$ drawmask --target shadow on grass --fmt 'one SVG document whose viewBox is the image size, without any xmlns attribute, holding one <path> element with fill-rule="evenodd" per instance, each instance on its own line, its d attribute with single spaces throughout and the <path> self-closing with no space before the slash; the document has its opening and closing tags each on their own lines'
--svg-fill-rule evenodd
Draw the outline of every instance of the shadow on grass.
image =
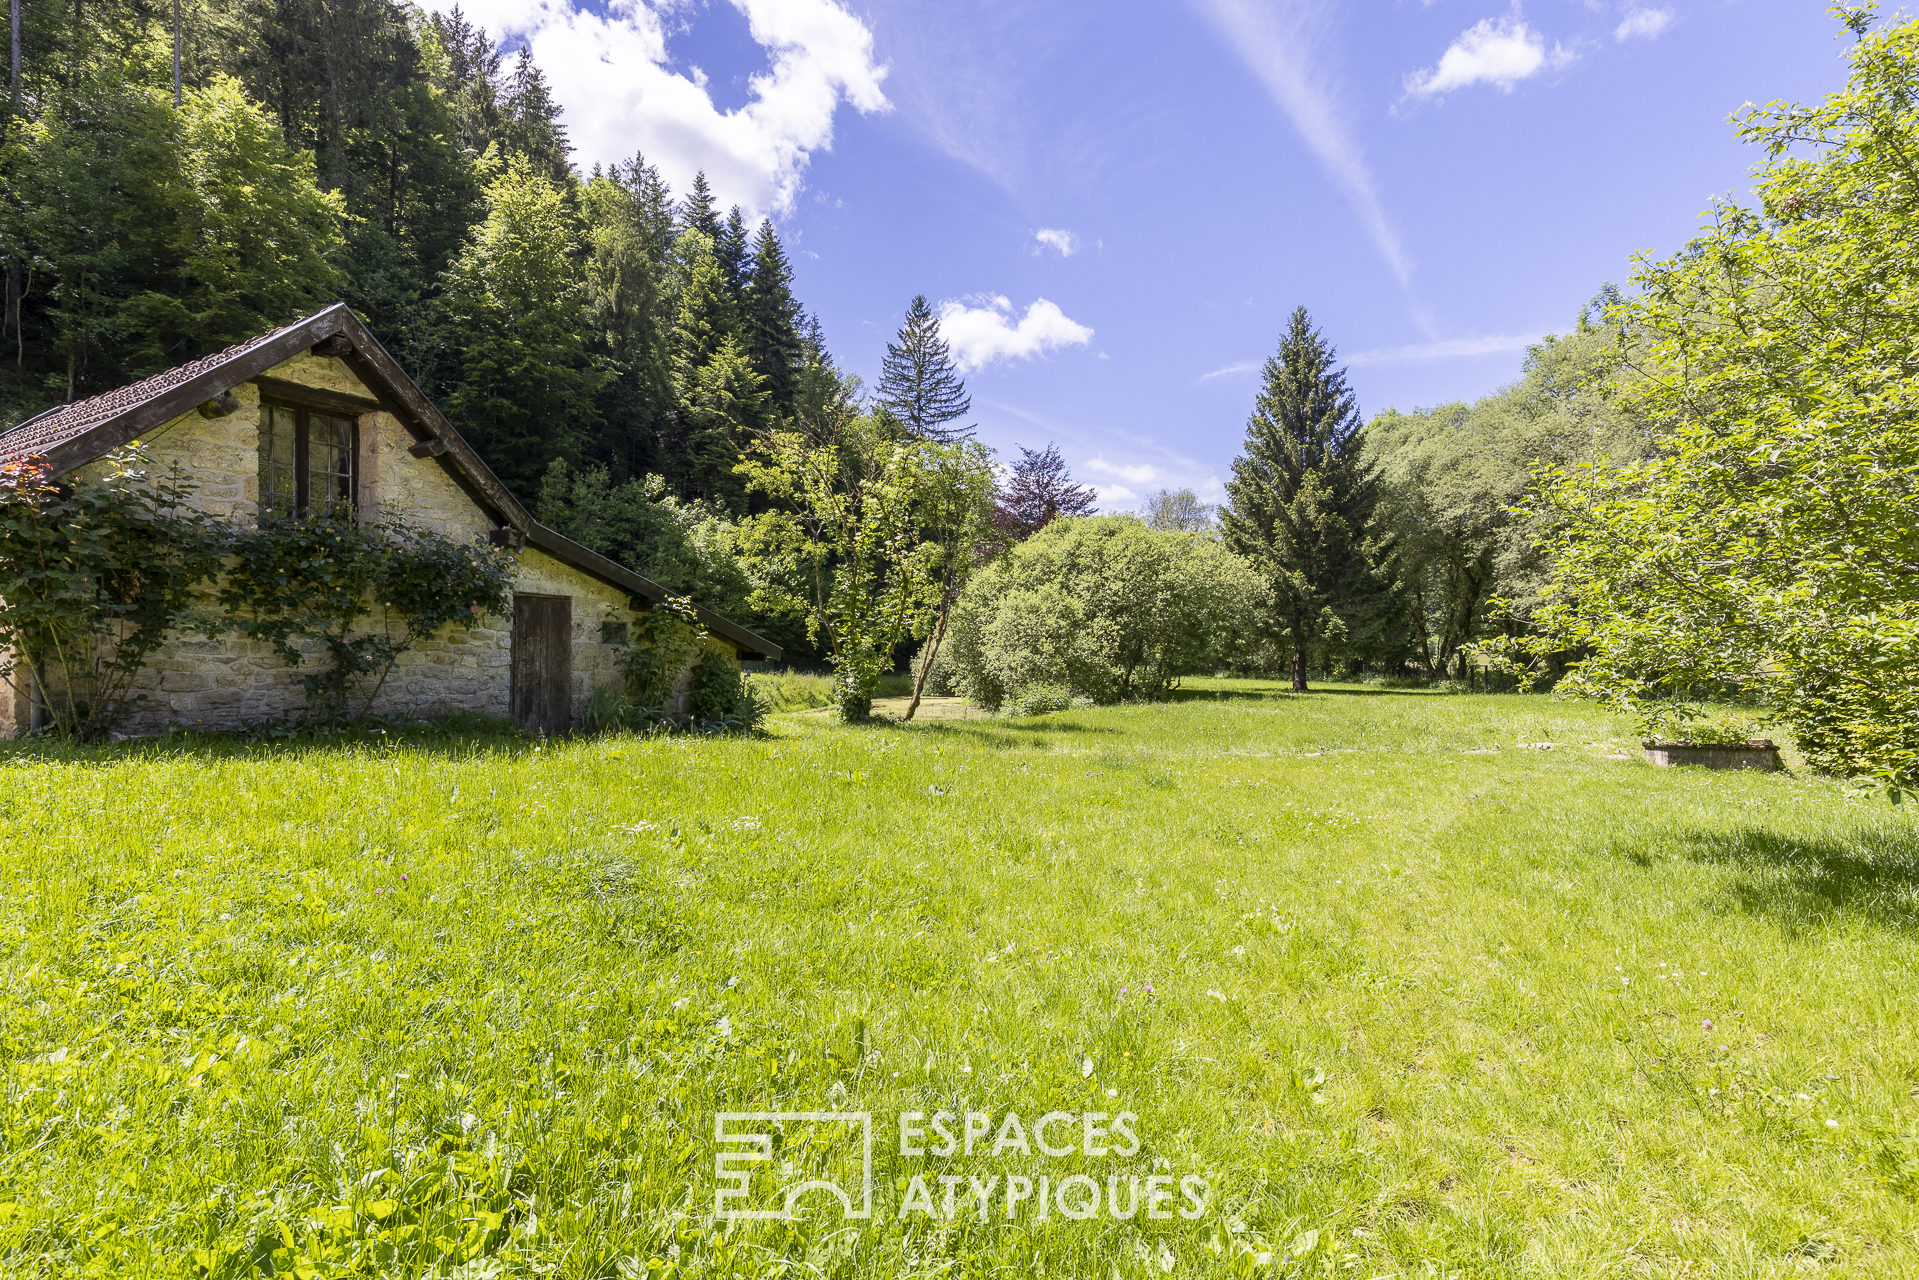
<svg viewBox="0 0 1919 1280">
<path fill-rule="evenodd" d="M 1714 894 L 1712 902 L 1726 911 L 1760 916 L 1792 928 L 1820 926 L 1842 918 L 1864 919 L 1883 927 L 1909 932 L 1919 929 L 1919 833 L 1866 829 L 1854 840 L 1801 837 L 1751 827 L 1725 831 L 1689 830 L 1658 841 L 1657 850 L 1730 869 L 1735 874 Z M 1636 863 L 1650 866 L 1653 851 L 1641 848 L 1621 850 Z"/>
<path fill-rule="evenodd" d="M 289 722 L 266 723 L 231 732 L 179 729 L 162 734 L 103 743 L 79 743 L 50 737 L 0 743 L 0 763 L 44 762 L 105 764 L 139 761 L 200 761 L 272 759 L 319 750 L 417 753 L 464 760 L 478 756 L 509 757 L 525 756 L 549 744 L 549 740 L 522 730 L 507 720 L 469 712 L 429 721 L 367 721 L 317 729 L 302 729 Z M 551 741 L 555 744 L 589 739 L 598 735 L 582 733 Z"/>
</svg>

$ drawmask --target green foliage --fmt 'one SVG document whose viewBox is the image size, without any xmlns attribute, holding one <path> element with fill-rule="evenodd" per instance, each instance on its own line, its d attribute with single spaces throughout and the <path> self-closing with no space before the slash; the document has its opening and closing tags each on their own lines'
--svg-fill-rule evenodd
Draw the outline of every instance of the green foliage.
<svg viewBox="0 0 1919 1280">
<path fill-rule="evenodd" d="M 450 625 L 472 628 L 484 616 L 510 613 L 512 572 L 509 556 L 482 543 L 463 546 L 436 532 L 393 519 L 376 526 L 362 523 L 350 506 L 324 512 L 266 514 L 255 528 L 233 535 L 228 546 L 232 556 L 219 590 L 219 601 L 241 634 L 269 643 L 287 667 L 300 667 L 314 654 L 323 654 L 322 665 L 302 676 L 312 719 L 338 718 L 346 713 L 349 692 L 357 682 L 365 689 L 364 710 L 369 710 L 399 656 L 421 640 Z M 360 626 L 377 606 L 382 623 L 377 630 Z"/>
<path fill-rule="evenodd" d="M 151 475 L 147 458 L 134 448 L 108 455 L 101 479 L 50 481 L 39 459 L 14 459 L 0 465 L 0 652 L 7 656 L 0 677 L 44 709 L 55 729 L 74 738 L 94 739 L 109 731 L 123 709 L 130 681 L 165 638 L 176 629 L 219 625 L 196 612 L 203 600 L 197 589 L 220 569 L 223 532 L 187 504 L 193 487 L 175 474 Z"/>
<path fill-rule="evenodd" d="M 594 399 L 606 376 L 587 364 L 584 342 L 587 291 L 572 253 L 575 231 L 563 189 L 515 156 L 486 187 L 487 214 L 447 273 L 440 334 L 453 385 L 444 402 L 448 414 L 510 488 L 531 495 L 553 461 L 576 458 L 597 415 Z"/>
<path fill-rule="evenodd" d="M 625 564 L 677 595 L 698 596 L 700 603 L 729 618 L 744 622 L 753 614 L 748 600 L 753 586 L 733 546 L 733 529 L 718 513 L 700 501 L 684 501 L 671 495 L 663 478 L 653 474 L 615 484 L 606 468 L 591 466 L 575 472 L 556 459 L 541 482 L 536 512 L 538 520 L 597 552 Z"/>
<path fill-rule="evenodd" d="M 913 298 L 896 340 L 887 344 L 876 402 L 914 437 L 950 442 L 970 434 L 970 428 L 948 426 L 969 413 L 972 404 L 950 355 L 949 346 L 940 335 L 938 318 L 932 313 L 924 294 Z"/>
<path fill-rule="evenodd" d="M 1099 703 L 1163 698 L 1181 676 L 1211 671 L 1250 642 L 1269 599 L 1267 589 L 1248 566 L 1208 535 L 1157 531 L 1128 516 L 1056 520 L 997 559 L 969 584 L 954 613 L 950 638 L 955 682 L 963 695 L 988 709 L 1023 700 L 1036 687 L 1064 689 Z"/>
<path fill-rule="evenodd" d="M 689 696 L 689 712 L 695 724 L 708 725 L 726 722 L 749 730 L 758 726 L 769 708 L 756 697 L 750 678 L 741 672 L 735 660 L 709 648 L 696 659 L 690 671 Z"/>
<path fill-rule="evenodd" d="M 670 354 L 675 311 L 671 290 L 671 260 L 674 236 L 669 194 L 656 169 L 636 159 L 594 176 L 581 193 L 581 213 L 589 252 L 586 259 L 587 317 L 593 336 L 593 356 L 609 374 L 597 398 L 603 426 L 590 453 L 621 480 L 659 471 L 665 463 L 659 441 L 674 401 Z"/>
<path fill-rule="evenodd" d="M 631 640 L 620 661 L 628 695 L 639 708 L 665 710 L 673 699 L 678 681 L 704 646 L 709 635 L 698 619 L 691 601 L 681 597 L 667 597 L 636 616 L 632 625 Z"/>
<path fill-rule="evenodd" d="M 1680 745 L 1713 746 L 1745 744 L 1760 738 L 1764 720 L 1750 710 L 1719 703 L 1701 703 L 1674 700 L 1641 704 L 1639 723 L 1645 739 Z"/>
<path fill-rule="evenodd" d="M 1566 686 L 1624 709 L 1694 691 L 1739 690 L 1789 727 L 1816 768 L 1878 780 L 1895 794 L 1919 788 L 1919 380 L 1911 361 L 1910 312 L 1919 305 L 1919 261 L 1908 248 L 1919 219 L 1919 113 L 1911 88 L 1919 72 L 1919 22 L 1903 20 L 1857 41 L 1848 88 L 1813 107 L 1777 106 L 1747 112 L 1741 135 L 1767 149 L 1755 210 L 1722 201 L 1702 238 L 1678 256 L 1642 266 L 1639 297 L 1617 311 L 1628 336 L 1626 392 L 1659 434 L 1655 456 L 1619 470 L 1587 466 L 1560 472 L 1541 501 L 1554 568 L 1549 604 L 1534 615 L 1545 645 L 1588 651 Z"/>
<path fill-rule="evenodd" d="M 1304 691 L 1307 666 L 1377 649 L 1398 608 L 1391 582 L 1392 537 L 1377 517 L 1378 476 L 1365 454 L 1363 425 L 1343 371 L 1335 367 L 1335 354 L 1302 308 L 1296 309 L 1276 355 L 1265 362 L 1263 387 L 1248 425 L 1244 454 L 1236 460 L 1221 523 L 1227 547 L 1247 560 L 1271 588 L 1268 633 L 1288 650 L 1295 691 Z"/>
<path fill-rule="evenodd" d="M 45 389 L 65 398 L 81 397 L 244 339 L 315 309 L 336 294 L 342 278 L 331 262 L 341 244 L 339 199 L 318 187 L 310 154 L 288 148 L 279 129 L 226 77 L 190 92 L 178 113 L 164 91 L 139 85 L 114 69 L 82 74 L 53 95 L 39 115 L 9 137 L 5 158 L 12 196 L 0 204 L 0 254 L 28 262 L 37 281 L 19 338 Z"/>
<path fill-rule="evenodd" d="M 1548 579 L 1550 565 L 1535 543 L 1540 531 L 1536 513 L 1522 506 L 1539 468 L 1623 464 L 1643 456 L 1649 444 L 1645 426 L 1607 381 L 1619 362 L 1619 330 L 1589 317 L 1608 297 L 1604 293 L 1570 335 L 1550 336 L 1528 350 L 1520 381 L 1472 404 L 1456 403 L 1408 414 L 1388 409 L 1368 423 L 1364 445 L 1382 480 L 1381 516 L 1396 538 L 1398 579 L 1406 595 L 1412 648 L 1429 677 L 1463 669 L 1468 648 L 1495 627 L 1512 636 L 1525 632 Z"/>
<path fill-rule="evenodd" d="M 983 452 L 969 445 L 942 445 L 924 438 L 896 439 L 892 420 L 883 414 L 842 414 L 819 441 L 791 431 L 766 432 L 741 470 L 750 487 L 782 505 L 755 518 L 744 531 L 745 543 L 760 565 L 763 584 L 754 597 L 763 609 L 805 617 L 809 638 L 826 640 L 838 683 L 840 715 L 849 722 L 868 718 L 879 675 L 892 665 L 895 649 L 930 625 L 955 558 L 938 539 L 947 519 L 976 506 L 989 476 Z"/>
<path fill-rule="evenodd" d="M 1008 697 L 1000 709 L 1004 715 L 1015 717 L 1028 717 L 1068 710 L 1089 708 L 1096 705 L 1090 697 L 1074 693 L 1070 688 L 1060 685 L 1036 682 L 1027 684 Z"/>
</svg>

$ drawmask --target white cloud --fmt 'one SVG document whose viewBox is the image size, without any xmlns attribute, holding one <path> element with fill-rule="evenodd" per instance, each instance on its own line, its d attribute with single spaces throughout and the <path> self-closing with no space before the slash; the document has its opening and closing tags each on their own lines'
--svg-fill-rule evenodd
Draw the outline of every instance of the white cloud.
<svg viewBox="0 0 1919 1280">
<path fill-rule="evenodd" d="M 1082 242 L 1072 231 L 1060 229 L 1040 229 L 1035 232 L 1035 239 L 1040 245 L 1054 249 L 1064 257 L 1070 257 L 1082 246 Z"/>
<path fill-rule="evenodd" d="M 1669 11 L 1658 9 L 1635 9 L 1629 11 L 1624 19 L 1615 30 L 1615 38 L 1620 41 L 1636 38 L 1654 39 L 1669 26 L 1673 19 L 1673 14 Z"/>
<path fill-rule="evenodd" d="M 1130 465 L 1110 463 L 1100 456 L 1096 456 L 1085 464 L 1087 470 L 1111 475 L 1133 484 L 1143 485 L 1152 484 L 1165 474 L 1161 468 L 1148 464 Z"/>
<path fill-rule="evenodd" d="M 1393 225 L 1388 220 L 1369 169 L 1326 75 L 1331 60 L 1321 30 L 1336 11 L 1326 0 L 1191 0 L 1225 35 L 1335 181 L 1404 288 L 1410 283 L 1412 264 Z"/>
<path fill-rule="evenodd" d="M 1004 295 L 980 299 L 985 305 L 969 307 L 965 300 L 948 300 L 940 303 L 940 333 L 953 349 L 961 368 L 973 371 L 1002 358 L 1031 358 L 1062 346 L 1086 344 L 1095 331 L 1068 318 L 1057 305 L 1041 297 L 1028 306 L 1024 315 L 1015 321 L 1012 303 Z"/>
<path fill-rule="evenodd" d="M 1542 334 L 1515 336 L 1491 336 L 1445 340 L 1427 343 L 1365 351 L 1343 357 L 1343 363 L 1350 366 L 1428 362 L 1479 357 L 1521 351 L 1541 340 Z"/>
<path fill-rule="evenodd" d="M 1516 83 L 1545 69 L 1564 66 L 1576 56 L 1556 44 L 1549 53 L 1544 38 L 1517 19 L 1485 19 L 1463 33 L 1447 48 L 1434 69 L 1408 77 L 1406 88 L 1410 95 L 1428 97 L 1480 83 L 1490 84 L 1509 92 Z"/>
<path fill-rule="evenodd" d="M 1198 380 L 1199 384 L 1216 378 L 1237 375 L 1257 370 L 1262 366 L 1260 361 L 1244 361 L 1225 366 L 1204 374 Z"/>
<path fill-rule="evenodd" d="M 468 19 L 484 25 L 495 39 L 523 37 L 547 74 L 576 150 L 575 159 L 585 167 L 629 159 L 639 149 L 680 192 L 703 169 L 723 204 L 737 202 L 758 214 L 789 210 L 801 189 L 810 153 L 831 148 L 834 115 L 842 99 L 865 114 L 891 109 L 881 86 L 887 70 L 875 62 L 871 29 L 835 0 L 729 0 L 747 19 L 751 36 L 767 51 L 770 67 L 749 79 L 750 100 L 738 109 L 722 112 L 715 106 L 700 68 L 675 69 L 667 44 L 667 19 L 681 5 L 672 0 L 610 0 L 602 15 L 561 0 L 469 0 L 463 7 Z"/>
</svg>

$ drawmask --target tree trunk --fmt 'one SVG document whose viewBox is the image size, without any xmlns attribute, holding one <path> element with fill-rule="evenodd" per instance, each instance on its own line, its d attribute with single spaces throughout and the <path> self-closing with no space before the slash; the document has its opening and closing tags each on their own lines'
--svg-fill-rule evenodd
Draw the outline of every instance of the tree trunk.
<svg viewBox="0 0 1919 1280">
<path fill-rule="evenodd" d="M 921 700 L 923 688 L 942 640 L 950 609 L 950 602 L 943 598 L 941 609 L 934 631 L 931 636 L 916 680 L 912 696 L 901 723 L 909 722 L 913 717 Z"/>
<path fill-rule="evenodd" d="M 1301 693 L 1309 691 L 1306 680 L 1306 653 L 1304 645 L 1296 643 L 1293 648 L 1292 661 L 1292 692 Z"/>
</svg>

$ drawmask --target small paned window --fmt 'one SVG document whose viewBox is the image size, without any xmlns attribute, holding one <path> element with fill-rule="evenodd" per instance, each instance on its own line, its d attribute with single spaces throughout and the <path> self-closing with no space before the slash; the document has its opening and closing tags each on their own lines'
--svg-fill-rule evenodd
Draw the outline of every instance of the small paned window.
<svg viewBox="0 0 1919 1280">
<path fill-rule="evenodd" d="M 302 407 L 263 402 L 261 409 L 259 477 L 260 504 L 263 511 L 294 512 L 357 503 L 356 481 L 357 423 L 353 418 Z"/>
</svg>

